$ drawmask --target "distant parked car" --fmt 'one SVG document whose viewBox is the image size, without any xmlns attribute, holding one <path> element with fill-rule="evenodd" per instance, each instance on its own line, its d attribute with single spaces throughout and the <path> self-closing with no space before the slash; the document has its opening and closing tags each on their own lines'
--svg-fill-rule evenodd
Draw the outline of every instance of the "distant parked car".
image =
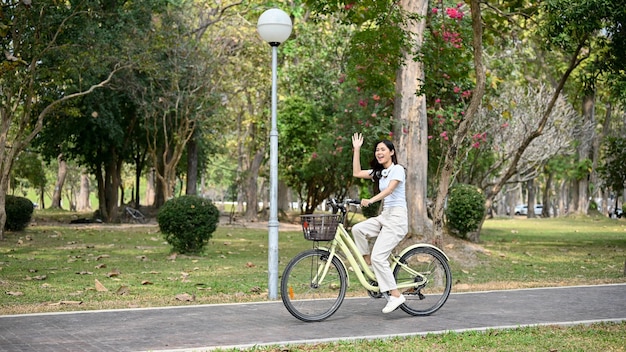
<svg viewBox="0 0 626 352">
<path fill-rule="evenodd" d="M 515 208 L 515 215 L 528 215 L 528 205 L 526 204 L 520 204 L 522 205 L 517 205 Z M 537 215 L 541 215 L 543 210 L 543 208 L 542 204 L 536 204 L 534 207 L 534 214 Z"/>
</svg>

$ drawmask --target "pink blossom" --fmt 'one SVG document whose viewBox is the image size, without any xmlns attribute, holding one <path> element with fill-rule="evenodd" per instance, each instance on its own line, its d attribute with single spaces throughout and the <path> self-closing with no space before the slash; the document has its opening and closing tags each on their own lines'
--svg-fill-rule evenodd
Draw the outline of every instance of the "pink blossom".
<svg viewBox="0 0 626 352">
<path fill-rule="evenodd" d="M 469 98 L 471 96 L 472 92 L 471 90 L 467 90 L 463 92 L 462 95 L 463 98 Z"/>
<path fill-rule="evenodd" d="M 372 113 L 371 116 L 371 117 L 376 118 L 377 116 L 377 114 L 376 113 Z"/>
<path fill-rule="evenodd" d="M 450 18 L 460 20 L 464 17 L 464 13 L 456 8 L 446 8 L 446 13 Z"/>
<path fill-rule="evenodd" d="M 432 12 L 433 14 L 437 14 L 438 12 L 438 8 L 432 8 Z"/>
<path fill-rule="evenodd" d="M 367 102 L 362 99 L 359 100 L 359 105 L 363 107 L 366 107 L 367 106 Z"/>
<path fill-rule="evenodd" d="M 445 139 L 443 140 L 448 140 L 447 131 L 444 131 L 439 135 Z"/>
<path fill-rule="evenodd" d="M 389 132 L 389 137 L 393 137 L 393 132 Z"/>
<path fill-rule="evenodd" d="M 380 96 L 375 94 L 372 96 L 372 98 L 374 101 L 378 101 L 380 100 Z"/>
<path fill-rule="evenodd" d="M 319 155 L 315 152 L 313 152 L 311 156 L 312 159 L 316 159 L 318 156 Z"/>
<path fill-rule="evenodd" d="M 461 91 L 460 87 L 456 86 L 455 86 L 453 90 L 455 94 L 456 93 L 459 93 Z"/>
<path fill-rule="evenodd" d="M 340 153 L 342 152 L 343 148 L 342 146 L 341 146 L 337 148 L 337 152 Z"/>
<path fill-rule="evenodd" d="M 405 135 L 406 134 L 408 133 L 408 129 L 405 127 L 403 127 L 402 131 Z"/>
<path fill-rule="evenodd" d="M 343 83 L 345 80 L 346 76 L 347 75 L 344 74 L 340 75 L 339 79 L 339 83 Z"/>
<path fill-rule="evenodd" d="M 438 97 L 435 101 L 435 103 L 440 103 L 441 101 Z"/>
<path fill-rule="evenodd" d="M 480 146 L 480 142 L 476 141 L 478 142 L 473 143 L 472 146 L 474 148 L 479 148 Z"/>
<path fill-rule="evenodd" d="M 500 126 L 503 128 L 506 128 L 510 125 L 508 123 L 504 123 Z"/>
<path fill-rule="evenodd" d="M 344 10 L 350 10 L 354 5 L 354 3 L 349 3 L 351 4 L 346 4 L 344 8 L 346 9 Z"/>
<path fill-rule="evenodd" d="M 433 137 L 434 136 L 430 135 L 427 137 L 429 140 L 433 138 Z"/>
</svg>

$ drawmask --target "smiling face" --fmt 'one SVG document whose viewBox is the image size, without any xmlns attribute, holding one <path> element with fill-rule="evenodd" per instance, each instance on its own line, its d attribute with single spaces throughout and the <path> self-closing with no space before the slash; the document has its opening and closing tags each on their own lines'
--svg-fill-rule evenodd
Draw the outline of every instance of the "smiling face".
<svg viewBox="0 0 626 352">
<path fill-rule="evenodd" d="M 375 154 L 376 159 L 385 169 L 391 166 L 393 162 L 392 158 L 395 154 L 395 150 L 391 150 L 384 142 L 381 142 L 376 145 Z"/>
</svg>

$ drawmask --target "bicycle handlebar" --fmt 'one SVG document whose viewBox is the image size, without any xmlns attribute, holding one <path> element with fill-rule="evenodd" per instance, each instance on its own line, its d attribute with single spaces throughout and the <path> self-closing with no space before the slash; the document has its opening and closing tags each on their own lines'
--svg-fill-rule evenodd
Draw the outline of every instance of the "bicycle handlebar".
<svg viewBox="0 0 626 352">
<path fill-rule="evenodd" d="M 335 214 L 339 211 L 341 211 L 343 215 L 345 215 L 347 211 L 347 205 L 351 204 L 354 205 L 360 205 L 360 200 L 356 199 L 344 199 L 341 203 L 337 201 L 338 200 L 334 198 L 330 198 L 329 197 L 328 202 L 332 208 L 332 213 Z"/>
</svg>

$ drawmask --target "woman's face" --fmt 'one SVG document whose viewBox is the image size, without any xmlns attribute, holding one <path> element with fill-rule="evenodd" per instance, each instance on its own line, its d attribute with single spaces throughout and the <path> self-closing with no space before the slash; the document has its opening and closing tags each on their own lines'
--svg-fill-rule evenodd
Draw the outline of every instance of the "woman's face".
<svg viewBox="0 0 626 352">
<path fill-rule="evenodd" d="M 388 168 L 392 163 L 392 155 L 395 153 L 389 149 L 386 144 L 381 142 L 382 143 L 377 144 L 375 152 L 375 156 L 378 162 L 386 168 Z"/>
</svg>

